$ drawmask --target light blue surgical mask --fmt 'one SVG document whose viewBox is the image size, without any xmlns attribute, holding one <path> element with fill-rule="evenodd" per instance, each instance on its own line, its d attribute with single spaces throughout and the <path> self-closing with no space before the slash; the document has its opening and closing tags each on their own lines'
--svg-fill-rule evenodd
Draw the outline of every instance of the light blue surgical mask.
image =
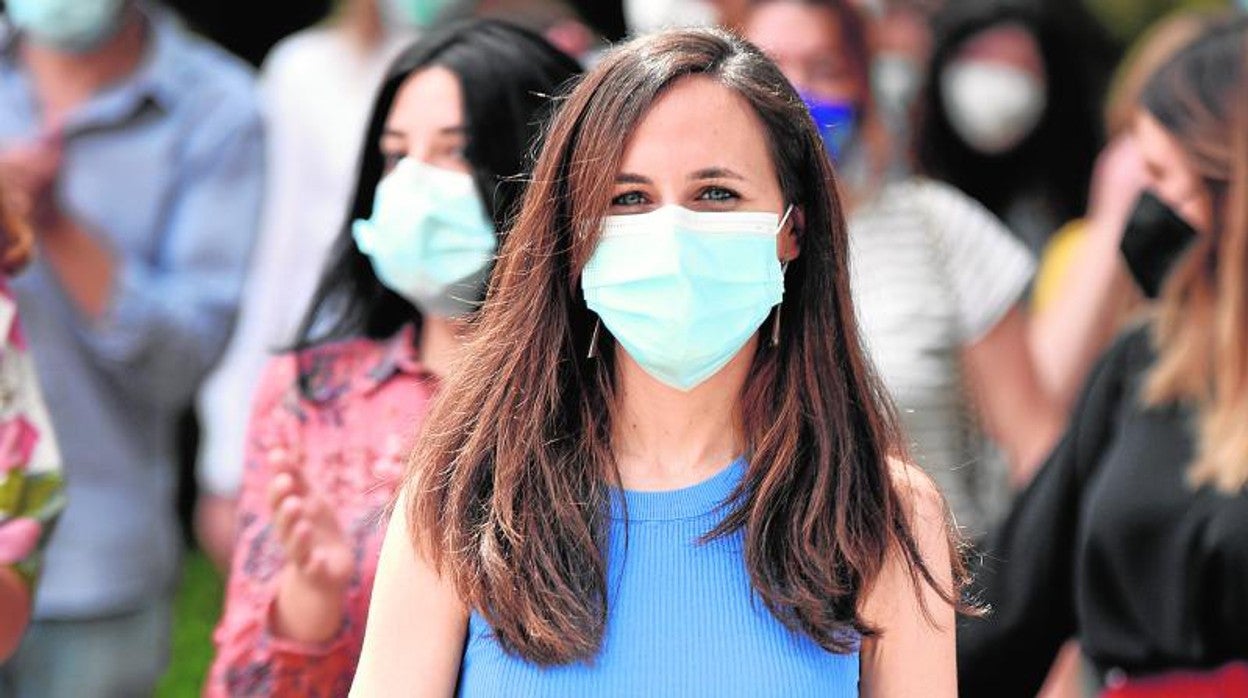
<svg viewBox="0 0 1248 698">
<path fill-rule="evenodd" d="M 396 26 L 421 28 L 431 26 L 442 16 L 454 0 L 381 0 L 380 8 L 384 20 Z"/>
<path fill-rule="evenodd" d="M 120 27 L 125 0 L 6 0 L 6 11 L 13 26 L 30 36 L 34 41 L 65 52 L 76 53 L 86 52 L 96 48 L 111 36 Z"/>
<path fill-rule="evenodd" d="M 667 206 L 646 214 L 611 216 L 604 218 L 600 240 L 581 276 L 586 303 L 631 357 L 652 377 L 680 391 L 689 391 L 721 370 L 742 348 L 783 298 L 784 276 L 777 254 L 777 234 L 784 221 L 774 212 L 696 212 L 677 206 Z"/>
<path fill-rule="evenodd" d="M 435 167 L 410 158 L 403 158 L 378 184 L 371 218 L 353 222 L 353 234 L 358 249 L 370 258 L 374 270 L 381 282 L 425 312 L 442 317 L 455 317 L 470 313 L 480 304 L 497 244 L 493 223 L 487 216 L 471 175 Z"/>
</svg>

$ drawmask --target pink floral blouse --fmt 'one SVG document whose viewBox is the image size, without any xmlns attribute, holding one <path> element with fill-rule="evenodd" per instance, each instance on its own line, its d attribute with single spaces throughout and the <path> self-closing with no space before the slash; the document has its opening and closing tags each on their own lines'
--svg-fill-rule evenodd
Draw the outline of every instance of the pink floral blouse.
<svg viewBox="0 0 1248 698">
<path fill-rule="evenodd" d="M 36 585 L 41 561 L 41 549 L 48 539 L 52 526 L 65 505 L 61 460 L 32 362 L 17 317 L 17 306 L 5 281 L 0 278 L 0 566 L 11 567 L 32 588 Z"/>
<path fill-rule="evenodd" d="M 354 340 L 310 350 L 299 359 L 309 369 L 311 401 L 299 393 L 295 355 L 286 355 L 272 359 L 257 388 L 246 448 L 245 472 L 238 513 L 239 530 L 226 597 L 224 614 L 214 634 L 217 653 L 205 687 L 205 696 L 347 696 L 361 649 L 368 605 L 385 526 L 385 514 L 405 467 L 406 457 L 436 386 L 436 379 L 417 361 L 410 327 L 388 342 Z M 325 644 L 306 645 L 274 635 L 269 618 L 285 557 L 273 530 L 266 494 L 273 473 L 269 458 L 277 451 L 301 454 L 307 486 L 318 490 L 339 510 L 341 527 L 353 539 L 357 569 L 349 588 L 346 617 L 337 636 Z"/>
</svg>

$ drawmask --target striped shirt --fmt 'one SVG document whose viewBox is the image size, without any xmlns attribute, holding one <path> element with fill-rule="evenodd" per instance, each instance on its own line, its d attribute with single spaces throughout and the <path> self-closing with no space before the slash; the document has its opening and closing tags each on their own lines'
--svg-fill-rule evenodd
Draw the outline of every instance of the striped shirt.
<svg viewBox="0 0 1248 698">
<path fill-rule="evenodd" d="M 850 219 L 851 283 L 865 344 L 898 408 L 912 456 L 940 485 L 958 521 L 972 537 L 980 535 L 1005 506 L 1009 496 L 1007 472 L 1000 458 L 990 456 L 977 419 L 960 358 L 960 350 L 984 337 L 1020 301 L 1034 274 L 1034 263 L 1028 251 L 984 208 L 951 186 L 929 180 L 914 178 L 886 186 Z"/>
</svg>

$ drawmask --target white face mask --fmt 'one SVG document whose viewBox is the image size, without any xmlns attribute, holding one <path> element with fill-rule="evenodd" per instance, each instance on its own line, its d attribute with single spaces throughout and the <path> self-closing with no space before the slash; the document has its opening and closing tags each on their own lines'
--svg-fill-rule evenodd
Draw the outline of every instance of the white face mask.
<svg viewBox="0 0 1248 698">
<path fill-rule="evenodd" d="M 1009 151 L 1025 139 L 1041 121 L 1046 108 L 1046 87 L 1043 81 L 1024 70 L 994 62 L 976 61 L 954 62 L 944 69 L 940 77 L 944 108 L 953 129 L 972 148 L 984 154 L 995 155 Z"/>
<path fill-rule="evenodd" d="M 624 18 L 631 34 L 640 35 L 674 27 L 699 26 L 713 26 L 718 20 L 718 12 L 709 0 L 624 0 L 623 4 Z"/>
<path fill-rule="evenodd" d="M 907 115 L 923 80 L 920 67 L 908 56 L 896 53 L 881 53 L 874 59 L 871 69 L 871 78 L 874 91 L 881 107 L 887 115 L 897 118 Z"/>
</svg>

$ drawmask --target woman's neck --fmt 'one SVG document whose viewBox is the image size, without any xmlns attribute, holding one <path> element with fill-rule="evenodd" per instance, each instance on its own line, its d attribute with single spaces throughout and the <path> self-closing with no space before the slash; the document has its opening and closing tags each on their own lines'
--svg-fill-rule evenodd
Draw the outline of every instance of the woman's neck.
<svg viewBox="0 0 1248 698">
<path fill-rule="evenodd" d="M 422 322 L 420 335 L 417 339 L 420 359 L 425 368 L 439 378 L 445 378 L 449 373 L 463 346 L 463 335 L 466 328 L 464 321 L 456 319 L 425 315 Z"/>
<path fill-rule="evenodd" d="M 743 452 L 744 442 L 739 405 L 740 397 L 754 354 L 756 340 L 752 340 L 730 363 L 705 382 L 688 392 L 676 390 L 652 378 L 620 347 L 616 345 L 617 386 L 616 409 L 613 414 L 612 437 L 613 450 L 623 487 L 630 490 L 655 491 L 678 489 L 698 483 L 715 474 Z"/>
</svg>

